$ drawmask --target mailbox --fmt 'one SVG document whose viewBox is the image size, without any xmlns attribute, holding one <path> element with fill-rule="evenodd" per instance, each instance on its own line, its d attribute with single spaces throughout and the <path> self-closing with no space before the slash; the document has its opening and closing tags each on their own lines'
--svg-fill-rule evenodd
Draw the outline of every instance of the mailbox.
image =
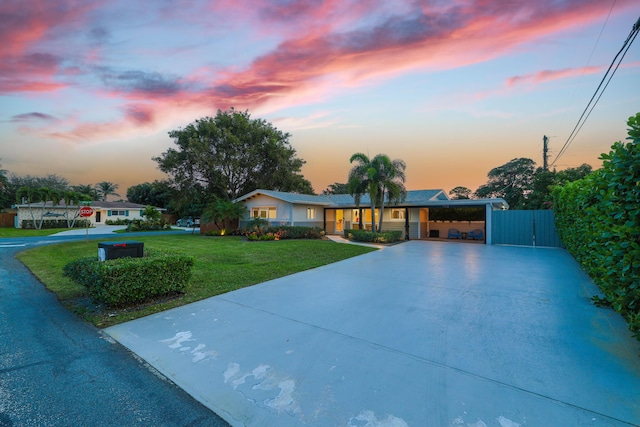
<svg viewBox="0 0 640 427">
<path fill-rule="evenodd" d="M 101 261 L 126 257 L 143 257 L 144 247 L 143 242 L 129 241 L 125 241 L 121 242 L 102 242 L 98 243 L 98 259 Z"/>
</svg>

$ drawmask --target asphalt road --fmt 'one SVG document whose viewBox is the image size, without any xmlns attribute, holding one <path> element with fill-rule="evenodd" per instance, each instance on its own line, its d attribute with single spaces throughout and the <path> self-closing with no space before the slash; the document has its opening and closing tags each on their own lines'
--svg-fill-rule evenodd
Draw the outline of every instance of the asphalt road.
<svg viewBox="0 0 640 427">
<path fill-rule="evenodd" d="M 71 240 L 79 240 L 78 236 L 62 236 L 15 239 L 0 239 L 0 427 L 21 426 L 227 426 L 228 424 L 126 349 L 103 334 L 96 328 L 82 321 L 59 304 L 57 300 L 15 257 L 16 252 L 29 247 Z"/>
</svg>

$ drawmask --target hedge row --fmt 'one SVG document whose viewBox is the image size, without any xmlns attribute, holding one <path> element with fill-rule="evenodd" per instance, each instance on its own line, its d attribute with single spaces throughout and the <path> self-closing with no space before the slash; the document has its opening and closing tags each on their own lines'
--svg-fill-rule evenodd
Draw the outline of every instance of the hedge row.
<svg viewBox="0 0 640 427">
<path fill-rule="evenodd" d="M 42 223 L 41 229 L 47 229 L 68 228 L 69 224 L 66 219 L 60 220 L 47 220 L 45 219 Z M 23 220 L 21 224 L 22 229 L 35 229 L 34 222 L 31 220 Z M 74 228 L 85 228 L 89 224 L 88 220 L 83 220 L 77 219 L 74 224 Z M 40 224 L 40 221 L 36 219 L 36 224 Z"/>
<path fill-rule="evenodd" d="M 350 240 L 361 242 L 374 243 L 391 243 L 399 241 L 402 239 L 403 231 L 393 231 L 373 232 L 365 230 L 345 229 L 344 232 L 344 237 Z"/>
<path fill-rule="evenodd" d="M 250 229 L 242 230 L 241 234 L 245 235 L 249 240 L 274 240 L 297 239 L 321 239 L 325 234 L 324 230 L 318 227 L 298 226 L 268 226 L 261 229 Z"/>
<path fill-rule="evenodd" d="M 155 250 L 146 250 L 144 258 L 120 258 L 112 260 L 99 261 L 94 257 L 85 257 L 72 261 L 63 267 L 63 273 L 77 283 L 85 287 L 94 302 L 104 304 L 108 307 L 123 307 L 138 304 L 162 296 L 184 291 L 192 274 L 191 269 L 194 264 L 194 257 Z"/>
<path fill-rule="evenodd" d="M 555 188 L 553 192 L 555 217 L 560 237 L 568 250 L 601 289 L 606 299 L 594 298 L 597 302 L 609 304 L 626 318 L 630 329 L 640 340 L 640 113 L 628 120 L 630 143 L 615 142 L 609 153 L 601 156 L 603 167 L 583 179 Z"/>
</svg>

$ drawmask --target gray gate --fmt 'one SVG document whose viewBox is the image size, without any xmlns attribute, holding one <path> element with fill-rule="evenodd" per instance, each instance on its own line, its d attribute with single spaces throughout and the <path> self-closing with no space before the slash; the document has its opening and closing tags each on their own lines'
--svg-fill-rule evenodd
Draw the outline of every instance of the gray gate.
<svg viewBox="0 0 640 427">
<path fill-rule="evenodd" d="M 561 247 L 561 243 L 556 231 L 554 218 L 552 210 L 513 210 L 499 211 L 492 211 L 492 244 L 502 244 L 532 246 Z"/>
</svg>

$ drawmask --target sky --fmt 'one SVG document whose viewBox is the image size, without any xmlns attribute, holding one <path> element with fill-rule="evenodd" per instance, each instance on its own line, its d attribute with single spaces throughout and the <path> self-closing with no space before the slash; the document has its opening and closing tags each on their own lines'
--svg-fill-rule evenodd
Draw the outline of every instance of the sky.
<svg viewBox="0 0 640 427">
<path fill-rule="evenodd" d="M 526 156 L 542 166 L 543 135 L 549 136 L 550 160 L 558 170 L 587 163 L 598 169 L 600 154 L 608 151 L 613 142 L 626 139 L 626 119 L 640 111 L 640 41 L 632 45 L 601 99 L 574 141 L 560 158 L 555 159 L 640 14 L 638 0 L 306 0 L 202 1 L 172 0 L 1 0 L 0 9 L 0 164 L 9 174 L 42 176 L 55 173 L 75 185 L 108 181 L 118 184 L 121 197 L 129 186 L 166 178 L 152 158 L 175 146 L 168 132 L 230 107 L 249 111 L 252 117 L 264 119 L 291 136 L 289 142 L 306 164 L 301 171 L 318 193 L 334 182 L 346 182 L 351 155 L 359 151 L 372 156 L 381 153 L 406 161 L 407 189 L 445 189 L 464 186 L 474 190 L 487 181 L 487 172 L 513 159 Z"/>
</svg>

